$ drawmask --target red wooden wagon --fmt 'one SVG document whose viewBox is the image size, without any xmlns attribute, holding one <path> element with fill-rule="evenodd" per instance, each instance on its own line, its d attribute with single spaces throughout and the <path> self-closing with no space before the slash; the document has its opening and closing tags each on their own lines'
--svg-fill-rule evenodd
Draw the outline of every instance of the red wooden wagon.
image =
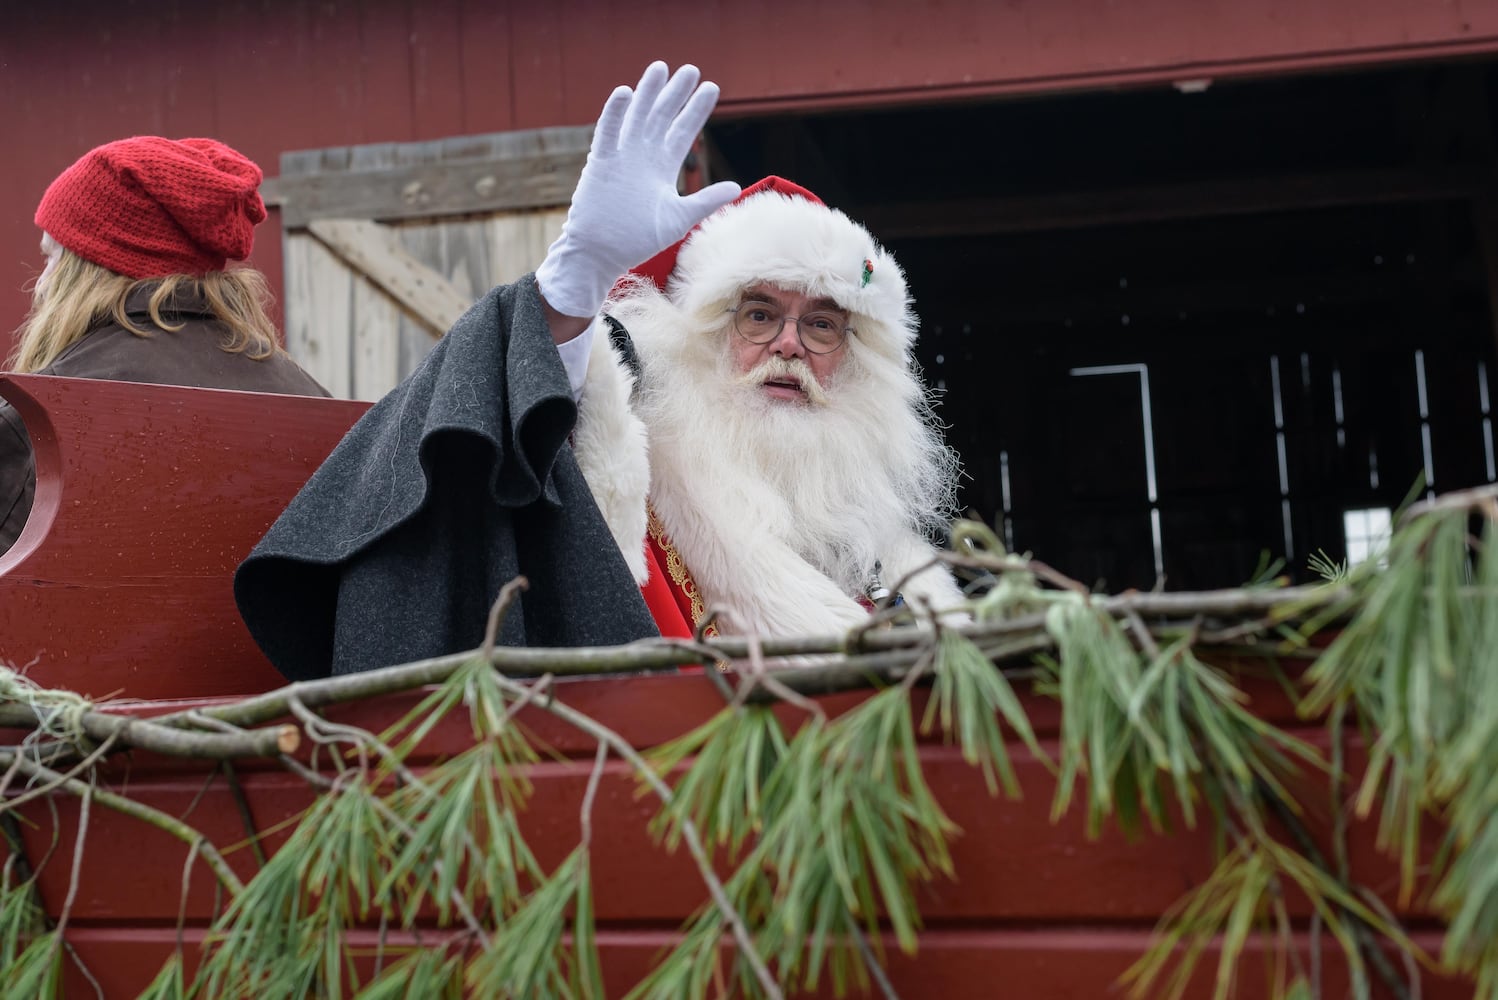
<svg viewBox="0 0 1498 1000">
<path fill-rule="evenodd" d="M 0 660 L 26 666 L 33 681 L 110 701 L 109 711 L 154 716 L 221 704 L 281 685 L 238 619 L 230 589 L 233 569 L 366 405 L 362 403 L 30 376 L 6 376 L 0 391 L 22 414 L 36 444 L 38 483 L 34 513 L 18 543 L 0 562 Z M 889 947 L 888 975 L 900 996 L 922 998 L 1091 998 L 1118 994 L 1117 978 L 1145 951 L 1160 915 L 1213 869 L 1214 849 L 1207 829 L 1130 841 L 1112 830 L 1089 840 L 1079 808 L 1053 823 L 1048 813 L 1054 778 L 1022 745 L 1010 746 L 1025 795 L 1019 802 L 993 796 L 956 749 L 933 740 L 920 749 L 925 775 L 938 801 L 962 831 L 952 844 L 955 878 L 936 880 L 919 890 L 924 927 L 914 956 Z M 65 935 L 77 959 L 66 963 L 66 996 L 133 997 L 149 983 L 182 936 L 190 962 L 222 899 L 200 862 L 182 887 L 189 849 L 183 840 L 94 803 L 83 840 L 77 840 L 81 799 L 55 795 L 24 807 L 24 857 L 40 867 L 40 898 L 54 919 L 71 896 Z M 638 797 L 625 765 L 611 763 L 596 794 L 592 851 L 598 939 L 609 995 L 623 995 L 705 898 L 704 886 L 684 853 L 669 854 L 645 832 L 655 804 Z M 230 778 L 216 763 L 135 750 L 104 763 L 101 782 L 171 816 L 185 817 L 221 849 L 245 842 L 250 830 L 266 832 L 267 849 L 285 841 L 284 828 L 315 796 L 305 781 L 270 761 L 240 760 Z M 655 675 L 557 682 L 563 697 L 641 748 L 656 746 L 709 719 L 724 701 L 703 675 Z M 535 791 L 521 824 L 544 867 L 555 866 L 577 840 L 578 809 L 592 769 L 593 741 L 531 705 L 520 720 L 560 754 L 532 768 Z M 1351 831 L 1350 854 L 1356 879 L 1392 898 L 1397 875 L 1365 824 Z M 377 731 L 410 708 L 418 696 L 404 693 L 329 709 L 328 718 Z M 1325 743 L 1322 729 L 1302 725 L 1279 687 L 1262 681 L 1248 686 L 1255 713 Z M 1054 701 L 1027 696 L 1025 704 L 1044 747 L 1054 749 L 1059 715 Z M 462 747 L 467 725 L 452 719 L 422 745 L 416 764 Z M 1441 928 L 1427 913 L 1407 907 L 1399 916 L 1428 952 L 1438 951 Z M 1240 971 L 1236 996 L 1263 996 L 1266 970 L 1253 943 Z M 1429 1000 L 1470 996 L 1471 984 L 1426 975 L 1422 995 Z M 1346 976 L 1337 951 L 1324 943 L 1326 996 L 1344 995 Z M 1315 945 L 1306 902 L 1291 898 L 1302 952 Z M 260 864 L 253 849 L 227 852 L 232 871 L 247 881 Z M 1307 785 L 1307 822 L 1319 836 L 1329 821 Z M 854 692 L 819 699 L 834 714 L 868 697 Z M 1210 996 L 1211 970 L 1201 968 L 1188 995 Z M 82 844 L 77 871 L 69 861 L 74 843 Z"/>
</svg>

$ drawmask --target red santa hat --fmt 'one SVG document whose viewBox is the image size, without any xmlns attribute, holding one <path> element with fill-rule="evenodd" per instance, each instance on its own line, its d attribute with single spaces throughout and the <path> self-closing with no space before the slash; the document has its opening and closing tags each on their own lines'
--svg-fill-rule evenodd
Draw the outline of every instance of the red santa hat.
<svg viewBox="0 0 1498 1000">
<path fill-rule="evenodd" d="M 223 270 L 228 260 L 244 260 L 253 248 L 253 228 L 267 216 L 258 189 L 263 174 L 256 164 L 220 141 L 200 138 L 173 140 L 152 136 L 138 136 L 105 144 L 88 152 L 54 180 L 45 193 L 35 214 L 36 224 L 72 253 L 117 273 L 138 279 Z"/>
<path fill-rule="evenodd" d="M 716 316 L 732 304 L 743 289 L 759 281 L 831 300 L 850 313 L 858 342 L 893 359 L 903 361 L 914 341 L 917 325 L 901 268 L 867 230 L 840 211 L 826 206 L 814 193 L 784 178 L 769 176 L 745 189 L 739 198 L 703 221 L 680 241 L 633 270 L 633 274 L 649 279 L 692 315 Z"/>
</svg>

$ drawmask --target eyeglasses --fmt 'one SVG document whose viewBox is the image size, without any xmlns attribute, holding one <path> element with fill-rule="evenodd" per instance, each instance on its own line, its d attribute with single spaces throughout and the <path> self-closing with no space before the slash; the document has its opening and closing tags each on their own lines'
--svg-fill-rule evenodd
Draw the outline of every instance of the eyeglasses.
<svg viewBox="0 0 1498 1000">
<path fill-rule="evenodd" d="M 762 345 L 770 342 L 779 336 L 787 319 L 794 320 L 801 343 L 809 353 L 828 354 L 837 350 L 852 330 L 841 313 L 827 311 L 820 311 L 796 317 L 786 315 L 780 308 L 770 303 L 756 300 L 748 300 L 728 309 L 734 316 L 734 327 L 739 336 L 753 344 Z"/>
</svg>

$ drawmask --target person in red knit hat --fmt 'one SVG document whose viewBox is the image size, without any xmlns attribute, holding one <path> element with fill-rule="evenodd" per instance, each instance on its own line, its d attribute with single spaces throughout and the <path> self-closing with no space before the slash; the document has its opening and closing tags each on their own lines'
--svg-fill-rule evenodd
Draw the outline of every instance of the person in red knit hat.
<svg viewBox="0 0 1498 1000">
<path fill-rule="evenodd" d="M 140 135 L 93 148 L 60 174 L 45 191 L 35 214 L 46 264 L 33 286 L 31 306 L 8 364 L 16 372 L 321 396 L 328 392 L 284 354 L 266 307 L 271 299 L 263 275 L 249 266 L 229 266 L 250 256 L 256 227 L 267 215 L 258 189 L 263 173 L 254 162 L 220 141 L 204 138 L 171 139 Z M 0 402 L 0 553 L 14 545 L 30 513 L 35 481 L 33 458 L 25 429 L 14 409 Z"/>
</svg>

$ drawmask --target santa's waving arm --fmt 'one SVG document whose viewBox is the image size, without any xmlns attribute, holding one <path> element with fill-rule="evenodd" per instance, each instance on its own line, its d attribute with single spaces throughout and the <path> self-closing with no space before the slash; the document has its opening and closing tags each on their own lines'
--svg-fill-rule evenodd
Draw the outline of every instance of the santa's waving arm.
<svg viewBox="0 0 1498 1000">
<path fill-rule="evenodd" d="M 594 321 L 610 289 L 628 269 L 674 243 L 703 218 L 739 195 L 739 184 L 721 181 L 685 197 L 677 193 L 677 179 L 687 152 L 715 106 L 719 92 L 716 83 L 702 82 L 696 66 L 684 65 L 671 75 L 663 61 L 650 63 L 634 89 L 621 85 L 608 97 L 596 126 L 592 143 L 562 231 L 535 274 L 554 341 L 560 346 L 597 327 Z M 563 355 L 586 366 L 586 347 Z M 574 391 L 581 383 L 581 377 L 573 379 Z"/>
</svg>

